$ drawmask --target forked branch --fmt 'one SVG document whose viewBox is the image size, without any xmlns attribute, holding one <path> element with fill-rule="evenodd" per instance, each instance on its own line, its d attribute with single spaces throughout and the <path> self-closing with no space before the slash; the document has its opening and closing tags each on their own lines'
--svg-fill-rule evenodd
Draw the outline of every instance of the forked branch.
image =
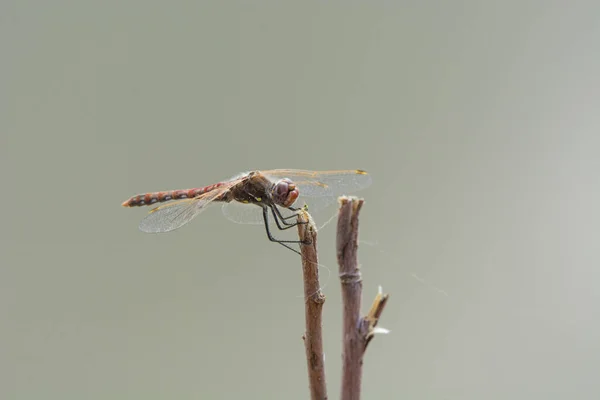
<svg viewBox="0 0 600 400">
<path fill-rule="evenodd" d="M 322 334 L 322 310 L 325 299 L 320 287 L 318 271 L 317 236 L 316 229 L 311 217 L 306 210 L 300 210 L 298 217 L 298 231 L 300 240 L 309 244 L 301 244 L 301 249 L 305 306 L 305 321 L 306 329 L 303 337 L 305 346 L 308 369 L 309 385 L 312 400 L 323 400 L 327 399 L 324 363 L 324 356 Z"/>
<path fill-rule="evenodd" d="M 353 197 L 340 197 L 340 208 L 338 217 L 337 236 L 337 254 L 341 284 L 343 307 L 343 351 L 342 358 L 343 362 L 341 396 L 341 400 L 356 400 L 360 399 L 363 357 L 368 344 L 376 332 L 375 328 L 389 296 L 379 291 L 368 314 L 364 317 L 360 316 L 362 289 L 362 280 L 357 257 L 358 243 L 358 216 L 364 201 Z"/>
</svg>

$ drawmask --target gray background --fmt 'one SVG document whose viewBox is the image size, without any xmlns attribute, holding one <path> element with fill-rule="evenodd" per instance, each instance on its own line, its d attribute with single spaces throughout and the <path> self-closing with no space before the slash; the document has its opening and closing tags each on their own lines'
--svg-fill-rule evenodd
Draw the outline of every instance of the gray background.
<svg viewBox="0 0 600 400">
<path fill-rule="evenodd" d="M 342 2 L 62 1 L 3 1 L 0 6 L 0 121 L 2 196 L 0 292 L 0 397 L 4 399 L 210 398 L 305 399 L 308 395 L 303 343 L 303 307 L 300 262 L 294 254 L 266 240 L 261 227 L 231 224 L 214 207 L 184 229 L 165 235 L 145 235 L 136 228 L 145 211 L 121 209 L 120 202 L 138 192 L 203 186 L 252 168 L 367 169 L 375 182 L 361 194 L 367 201 L 361 220 L 361 258 L 367 304 L 381 283 L 392 296 L 381 323 L 392 334 L 375 338 L 365 358 L 364 399 L 596 399 L 600 397 L 600 316 L 598 231 L 600 195 L 598 182 L 600 34 L 600 7 L 597 2 Z M 333 271 L 327 283 L 324 332 L 330 398 L 338 398 L 340 377 L 341 308 L 334 249 L 334 224 L 320 231 L 320 261 Z"/>
</svg>

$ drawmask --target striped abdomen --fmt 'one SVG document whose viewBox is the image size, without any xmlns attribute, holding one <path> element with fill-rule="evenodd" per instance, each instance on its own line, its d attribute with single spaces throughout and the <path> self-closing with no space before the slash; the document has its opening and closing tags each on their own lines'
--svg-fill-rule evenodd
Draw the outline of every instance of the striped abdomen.
<svg viewBox="0 0 600 400">
<path fill-rule="evenodd" d="M 226 183 L 219 183 L 201 188 L 194 188 L 190 189 L 166 191 L 141 194 L 134 196 L 122 203 L 122 206 L 126 207 L 145 206 L 151 205 L 157 203 L 181 199 L 192 198 L 215 189 L 224 185 Z"/>
</svg>

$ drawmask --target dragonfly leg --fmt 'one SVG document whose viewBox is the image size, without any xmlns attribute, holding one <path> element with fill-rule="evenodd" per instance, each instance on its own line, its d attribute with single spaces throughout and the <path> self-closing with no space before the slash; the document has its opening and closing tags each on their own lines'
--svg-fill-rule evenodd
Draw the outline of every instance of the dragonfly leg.
<svg viewBox="0 0 600 400">
<path fill-rule="evenodd" d="M 298 212 L 303 208 L 297 207 L 298 208 L 292 207 L 287 207 L 287 209 L 294 212 L 295 213 L 291 215 L 286 217 L 283 217 L 280 212 L 278 208 L 277 210 L 279 215 L 282 220 L 285 220 L 293 218 L 298 216 Z M 308 224 L 308 221 L 300 221 L 302 222 L 298 222 L 295 224 Z"/>
<path fill-rule="evenodd" d="M 278 226 L 279 230 L 287 229 L 290 227 L 295 226 L 299 224 L 307 224 L 309 221 L 293 222 L 289 222 L 286 220 L 293 218 L 297 218 L 300 208 L 287 207 L 287 208 L 295 213 L 291 215 L 286 217 L 281 214 L 281 212 L 277 206 L 271 205 L 272 210 L 274 214 L 274 217 Z M 279 224 L 280 222 L 288 227 L 282 228 Z"/>
<path fill-rule="evenodd" d="M 285 217 L 282 215 L 280 209 L 275 205 L 271 205 L 272 210 L 276 213 L 277 217 L 274 215 L 275 218 L 280 220 L 281 223 L 287 226 L 295 226 L 299 224 L 306 224 L 309 222 L 307 221 L 293 222 L 289 222 L 286 220 L 293 218 L 297 218 L 298 214 L 297 211 L 300 209 L 292 209 L 295 213 L 289 216 Z M 279 229 L 283 229 L 280 226 Z M 283 228 L 286 229 L 288 228 Z"/>
<path fill-rule="evenodd" d="M 285 230 L 294 227 L 299 224 L 297 223 L 299 222 L 288 222 L 284 220 L 276 206 L 272 205 L 268 207 L 271 209 L 271 210 L 276 224 L 279 230 Z"/>
<path fill-rule="evenodd" d="M 291 207 L 287 207 L 287 209 L 294 212 L 295 213 L 287 217 L 282 217 L 282 219 L 289 219 L 295 217 L 302 208 L 298 207 L 294 207 L 290 206 Z"/>
<path fill-rule="evenodd" d="M 288 240 L 280 240 L 273 237 L 271 233 L 269 228 L 268 217 L 268 212 L 267 207 L 263 207 L 263 217 L 266 231 L 268 238 L 270 241 L 278 243 L 287 248 L 293 251 L 298 254 L 300 254 L 299 252 L 288 245 L 285 243 L 307 244 L 311 244 L 311 242 L 296 241 Z"/>
</svg>

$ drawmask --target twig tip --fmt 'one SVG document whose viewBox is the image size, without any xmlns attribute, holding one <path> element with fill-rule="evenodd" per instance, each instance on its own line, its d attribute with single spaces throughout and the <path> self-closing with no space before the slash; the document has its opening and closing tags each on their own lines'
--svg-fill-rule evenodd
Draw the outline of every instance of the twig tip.
<svg viewBox="0 0 600 400">
<path fill-rule="evenodd" d="M 391 331 L 385 328 L 381 327 L 374 327 L 372 333 L 375 334 L 389 334 Z"/>
</svg>

